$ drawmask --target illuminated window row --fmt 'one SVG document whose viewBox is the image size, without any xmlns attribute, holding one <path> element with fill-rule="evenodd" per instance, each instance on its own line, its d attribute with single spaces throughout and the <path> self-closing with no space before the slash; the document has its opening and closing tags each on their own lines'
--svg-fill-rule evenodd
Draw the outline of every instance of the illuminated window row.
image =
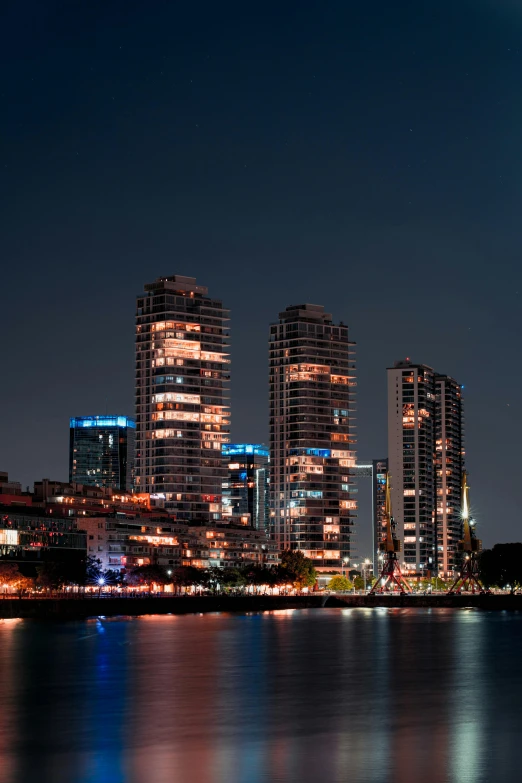
<svg viewBox="0 0 522 783">
<path fill-rule="evenodd" d="M 189 332 L 200 332 L 201 328 L 200 324 L 192 323 L 182 323 L 170 321 L 163 322 L 158 322 L 151 325 L 151 332 L 161 332 L 167 330 L 176 330 L 180 331 L 183 330 Z"/>
<path fill-rule="evenodd" d="M 152 403 L 167 402 L 176 402 L 196 404 L 200 404 L 200 395 L 192 394 L 186 394 L 166 392 L 152 395 Z"/>
<path fill-rule="evenodd" d="M 330 369 L 327 365 L 311 364 L 296 364 L 290 365 L 287 369 L 287 371 L 292 372 L 306 372 L 322 374 L 330 374 Z"/>
<path fill-rule="evenodd" d="M 191 422 L 200 422 L 200 414 L 198 413 L 181 411 L 160 411 L 152 413 L 151 417 L 153 421 L 168 420 L 175 420 Z"/>
</svg>

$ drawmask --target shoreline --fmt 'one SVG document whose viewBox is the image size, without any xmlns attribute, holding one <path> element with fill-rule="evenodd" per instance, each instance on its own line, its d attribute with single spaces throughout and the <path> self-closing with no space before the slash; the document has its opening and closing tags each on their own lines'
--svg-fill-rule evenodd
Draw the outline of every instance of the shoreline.
<svg viewBox="0 0 522 783">
<path fill-rule="evenodd" d="M 432 595 L 428 596 L 316 594 L 297 596 L 179 596 L 102 597 L 84 596 L 76 598 L 0 598 L 0 619 L 31 619 L 57 621 L 75 620 L 103 616 L 135 616 L 161 614 L 195 614 L 217 612 L 240 613 L 292 609 L 327 608 L 461 608 L 473 608 L 490 611 L 522 611 L 522 595 Z"/>
</svg>

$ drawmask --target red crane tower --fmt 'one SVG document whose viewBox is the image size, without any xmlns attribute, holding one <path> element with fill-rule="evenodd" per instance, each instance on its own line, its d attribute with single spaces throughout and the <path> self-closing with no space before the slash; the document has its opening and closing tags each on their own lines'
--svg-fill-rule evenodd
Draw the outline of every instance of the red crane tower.
<svg viewBox="0 0 522 783">
<path fill-rule="evenodd" d="M 463 558 L 460 572 L 447 594 L 458 594 L 463 591 L 475 593 L 476 592 L 485 592 L 479 578 L 478 553 L 481 549 L 481 541 L 476 538 L 473 526 L 473 521 L 470 517 L 469 508 L 469 487 L 467 481 L 467 472 L 464 470 L 462 474 L 462 506 L 461 515 L 463 522 L 463 538 L 458 544 L 458 551 L 463 553 Z"/>
<path fill-rule="evenodd" d="M 401 541 L 395 537 L 395 530 L 396 526 L 391 511 L 391 503 L 389 477 L 388 475 L 386 481 L 385 506 L 386 535 L 380 543 L 379 548 L 384 557 L 382 569 L 378 579 L 373 586 L 369 594 L 381 593 L 397 589 L 403 594 L 406 592 L 411 592 L 411 588 L 402 573 L 397 555 L 401 550 Z"/>
</svg>

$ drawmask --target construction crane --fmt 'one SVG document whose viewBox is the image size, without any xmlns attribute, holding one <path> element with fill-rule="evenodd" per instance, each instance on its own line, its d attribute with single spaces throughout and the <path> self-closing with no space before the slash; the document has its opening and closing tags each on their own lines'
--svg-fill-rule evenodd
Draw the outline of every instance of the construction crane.
<svg viewBox="0 0 522 783">
<path fill-rule="evenodd" d="M 462 502 L 461 517 L 463 522 L 463 539 L 458 542 L 458 551 L 462 553 L 462 565 L 458 576 L 447 594 L 458 594 L 463 591 L 470 592 L 485 592 L 479 578 L 478 554 L 481 549 L 481 541 L 475 537 L 473 521 L 470 517 L 469 500 L 469 486 L 467 482 L 467 473 L 464 469 L 462 476 L 461 488 Z"/>
<path fill-rule="evenodd" d="M 389 475 L 386 479 L 385 502 L 385 512 L 386 534 L 379 544 L 379 549 L 383 554 L 383 564 L 381 572 L 377 580 L 371 589 L 370 594 L 381 593 L 397 589 L 403 594 L 407 592 L 411 592 L 411 588 L 403 575 L 401 571 L 400 564 L 397 556 L 401 549 L 401 544 L 400 540 L 396 538 L 395 533 L 396 526 L 392 514 Z"/>
</svg>

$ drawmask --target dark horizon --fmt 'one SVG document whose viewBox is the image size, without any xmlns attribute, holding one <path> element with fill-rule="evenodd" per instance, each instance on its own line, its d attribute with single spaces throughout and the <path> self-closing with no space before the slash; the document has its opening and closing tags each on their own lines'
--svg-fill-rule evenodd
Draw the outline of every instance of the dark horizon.
<svg viewBox="0 0 522 783">
<path fill-rule="evenodd" d="M 194 277 L 231 310 L 232 374 L 232 442 L 268 442 L 268 327 L 287 306 L 303 301 L 322 304 L 336 322 L 345 321 L 357 346 L 357 452 L 362 462 L 387 455 L 386 367 L 407 356 L 463 383 L 472 509 L 485 545 L 518 539 L 518 501 L 513 475 L 522 434 L 518 405 L 522 374 L 511 347 L 520 330 L 522 275 L 518 226 L 522 198 L 518 182 L 522 13 L 510 1 L 442 2 L 429 9 L 404 0 L 393 7 L 381 0 L 357 8 L 341 2 L 268 4 L 261 11 L 236 3 L 179 8 L 161 0 L 152 8 L 142 0 L 93 2 L 86 8 L 32 1 L 8 8 L 3 33 L 1 82 L 5 111 L 2 161 L 4 382 L 0 394 L 2 430 L 0 468 L 25 486 L 44 477 L 67 480 L 69 418 L 106 412 L 134 416 L 134 301 L 146 282 L 174 273 Z M 360 533 L 360 555 L 367 555 L 363 528 Z M 370 527 L 362 504 L 360 524 Z"/>
</svg>

